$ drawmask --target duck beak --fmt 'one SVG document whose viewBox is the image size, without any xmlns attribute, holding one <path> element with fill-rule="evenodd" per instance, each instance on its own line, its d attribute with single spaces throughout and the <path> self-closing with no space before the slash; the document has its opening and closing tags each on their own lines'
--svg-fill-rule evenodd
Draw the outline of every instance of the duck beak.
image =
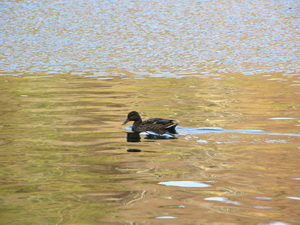
<svg viewBox="0 0 300 225">
<path fill-rule="evenodd" d="M 130 121 L 127 119 L 123 122 L 122 126 L 123 125 L 124 125 L 128 122 Z"/>
</svg>

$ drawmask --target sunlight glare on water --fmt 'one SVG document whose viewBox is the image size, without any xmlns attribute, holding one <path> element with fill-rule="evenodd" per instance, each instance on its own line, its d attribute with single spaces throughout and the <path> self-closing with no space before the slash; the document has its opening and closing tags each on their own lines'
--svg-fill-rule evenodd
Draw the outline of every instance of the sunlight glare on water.
<svg viewBox="0 0 300 225">
<path fill-rule="evenodd" d="M 221 72 L 238 72 L 246 74 L 252 74 L 256 72 L 283 72 L 293 73 L 299 69 L 299 49 L 296 44 L 299 27 L 299 20 L 298 1 L 245 1 L 241 3 L 237 1 L 184 1 L 180 0 L 164 1 L 98 1 L 81 1 L 77 0 L 65 1 L 56 0 L 52 1 L 5 1 L 1 3 L 2 19 L 0 30 L 4 56 L 1 61 L 1 71 L 41 71 L 106 70 L 110 68 L 116 68 L 136 72 L 168 72 L 187 73 L 204 72 L 208 73 Z"/>
</svg>

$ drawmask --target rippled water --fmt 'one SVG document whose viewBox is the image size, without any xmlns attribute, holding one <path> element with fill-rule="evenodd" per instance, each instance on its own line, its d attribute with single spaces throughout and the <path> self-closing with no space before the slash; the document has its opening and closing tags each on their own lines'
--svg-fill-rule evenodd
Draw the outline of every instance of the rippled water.
<svg viewBox="0 0 300 225">
<path fill-rule="evenodd" d="M 143 71 L 149 72 L 172 71 L 193 73 L 198 72 L 237 72 L 249 74 L 260 72 L 284 72 L 292 73 L 299 70 L 299 4 L 298 0 L 260 1 L 226 1 L 222 0 L 212 1 L 184 1 L 180 0 L 164 1 L 130 1 L 124 0 L 120 1 L 108 0 L 100 1 L 92 0 L 82 1 L 78 0 L 64 1 L 57 0 L 47 1 L 42 1 L 22 0 L 24 1 L 5 1 L 1 3 L 2 18 L 0 27 L 3 50 L 2 65 L 2 70 L 7 71 L 23 70 L 30 71 L 39 71 L 106 70 L 110 68 L 122 69 L 136 72 Z"/>
<path fill-rule="evenodd" d="M 296 224 L 299 220 L 299 149 L 299 97 L 298 86 L 292 86 L 297 77 L 285 77 L 286 81 L 275 80 L 262 76 L 220 76 L 216 79 L 205 77 L 168 78 L 125 75 L 92 77 L 88 75 L 57 74 L 50 76 L 39 73 L 14 76 L 0 76 L 1 85 L 1 140 L 2 166 L 1 170 L 2 184 L 1 189 L 2 221 L 6 224 L 123 224 L 135 222 L 139 224 L 167 223 L 188 224 L 202 223 L 255 224 L 267 224 L 278 221 L 288 224 Z M 143 133 L 140 142 L 126 142 L 126 129 L 122 129 L 121 124 L 131 109 L 139 110 L 144 118 L 159 117 L 177 119 L 179 123 L 177 139 L 163 140 L 147 139 Z M 161 222 L 169 219 L 173 222 Z"/>
<path fill-rule="evenodd" d="M 297 35 L 299 31 L 297 1 L 145 1 L 26 1 L 1 1 L 1 32 L 0 91 L 1 207 L 1 224 L 206 224 L 299 224 L 300 193 L 299 189 L 300 173 L 299 55 Z M 159 139 L 156 135 L 145 133 L 140 134 L 140 142 L 129 142 L 128 135 L 130 127 L 120 126 L 130 110 L 138 110 L 144 118 L 158 117 L 176 119 L 179 124 L 176 139 Z"/>
</svg>

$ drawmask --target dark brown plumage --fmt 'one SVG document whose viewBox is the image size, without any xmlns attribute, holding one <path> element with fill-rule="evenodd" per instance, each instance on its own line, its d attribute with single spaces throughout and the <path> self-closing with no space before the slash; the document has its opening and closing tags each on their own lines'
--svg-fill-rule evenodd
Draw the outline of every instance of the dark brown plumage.
<svg viewBox="0 0 300 225">
<path fill-rule="evenodd" d="M 175 127 L 178 125 L 172 122 L 175 120 L 164 119 L 158 118 L 154 118 L 143 121 L 142 120 L 138 112 L 134 111 L 132 111 L 128 114 L 127 118 L 122 125 L 124 125 L 128 122 L 130 121 L 134 121 L 132 129 L 135 133 L 136 132 L 152 131 L 159 134 L 167 133 L 166 132 L 172 133 L 176 133 Z"/>
</svg>

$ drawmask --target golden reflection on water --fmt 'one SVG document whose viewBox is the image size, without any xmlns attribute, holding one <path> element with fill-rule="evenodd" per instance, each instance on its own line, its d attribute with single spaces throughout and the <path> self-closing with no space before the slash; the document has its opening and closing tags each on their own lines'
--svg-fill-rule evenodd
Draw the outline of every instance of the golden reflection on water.
<svg viewBox="0 0 300 225">
<path fill-rule="evenodd" d="M 193 224 L 197 223 L 248 224 L 261 224 L 279 221 L 289 224 L 296 224 L 299 219 L 299 99 L 298 87 L 293 85 L 298 77 L 282 74 L 263 74 L 252 76 L 229 74 L 212 77 L 202 75 L 174 78 L 147 76 L 138 76 L 118 71 L 120 76 L 84 73 L 80 75 L 35 73 L 16 76 L 0 76 L 1 88 L 0 98 L 1 170 L 2 183 L 1 190 L 2 220 L 4 224 L 88 224 L 161 223 Z M 179 132 L 187 131 L 176 139 L 166 140 L 141 139 L 141 142 L 126 142 L 126 131 L 120 126 L 130 109 L 140 111 L 143 118 L 162 117 L 179 120 Z M 167 186 L 158 183 L 169 181 L 194 181 L 212 185 L 204 188 Z M 229 132 L 193 133 L 187 128 L 220 127 Z M 261 130 L 258 134 L 237 132 L 243 130 Z"/>
</svg>

